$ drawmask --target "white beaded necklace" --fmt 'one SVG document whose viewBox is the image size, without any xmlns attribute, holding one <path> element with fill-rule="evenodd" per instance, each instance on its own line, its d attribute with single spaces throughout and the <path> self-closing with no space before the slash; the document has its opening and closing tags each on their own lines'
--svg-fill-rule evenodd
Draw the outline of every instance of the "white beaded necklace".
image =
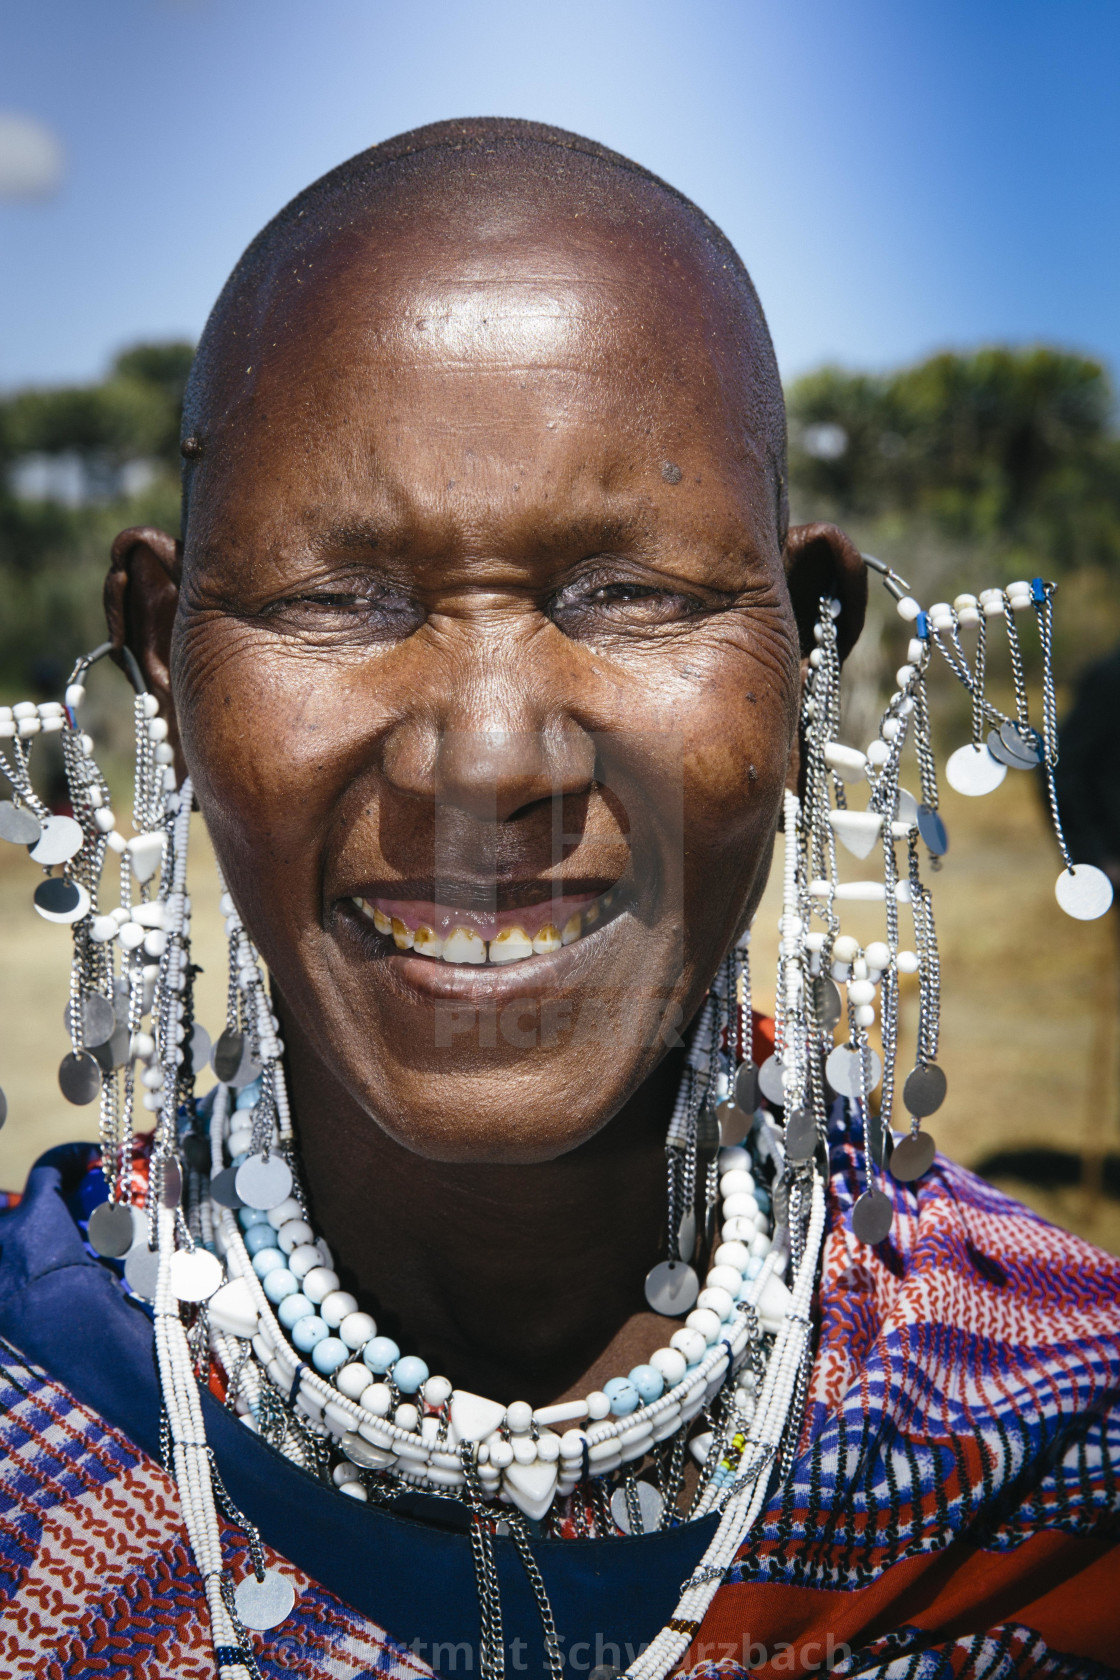
<svg viewBox="0 0 1120 1680">
<path fill-rule="evenodd" d="M 311 1436 L 342 1448 L 334 1479 L 344 1495 L 366 1498 L 363 1472 L 390 1473 L 396 1485 L 459 1496 L 471 1470 L 486 1499 L 538 1519 L 589 1475 L 604 1478 L 682 1431 L 724 1390 L 729 1396 L 724 1437 L 738 1444 L 731 1457 L 709 1454 L 691 1516 L 722 1508 L 720 1525 L 671 1618 L 630 1670 L 632 1680 L 662 1680 L 687 1648 L 711 1599 L 765 1501 L 772 1462 L 789 1429 L 805 1361 L 809 1314 L 824 1224 L 823 1178 L 814 1166 L 807 1228 L 791 1289 L 781 1281 L 789 1251 L 780 1229 L 768 1235 L 745 1149 L 721 1150 L 722 1237 L 693 1312 L 647 1363 L 580 1400 L 535 1409 L 520 1401 L 508 1406 L 459 1390 L 389 1341 L 339 1284 L 328 1250 L 307 1224 L 292 1169 L 292 1132 L 278 1038 L 255 952 L 228 898 L 227 926 L 242 1004 L 271 1104 L 257 1102 L 252 1123 L 238 1127 L 226 1084 L 218 1087 L 210 1120 L 211 1187 L 232 1176 L 243 1200 L 266 1204 L 236 1212 L 208 1196 L 184 1213 L 175 1164 L 176 1116 L 172 1108 L 183 1030 L 184 942 L 190 926 L 184 867 L 192 789 L 186 783 L 168 823 L 167 933 L 155 1008 L 167 1094 L 152 1160 L 151 1222 L 160 1260 L 155 1297 L 156 1343 L 174 1473 L 182 1493 L 185 1523 L 207 1594 L 217 1665 L 222 1680 L 242 1680 L 256 1669 L 243 1626 L 274 1627 L 292 1607 L 281 1584 L 263 1615 L 253 1618 L 253 1588 L 269 1584 L 248 1575 L 233 1594 L 223 1573 L 213 1477 L 192 1357 L 179 1304 L 206 1301 L 211 1349 L 237 1379 L 237 1409 L 252 1427 L 269 1388 L 294 1404 Z M 760 1327 L 775 1336 L 761 1382 L 745 1356 Z M 707 1077 L 701 1046 L 711 1042 L 703 1020 L 689 1053 L 691 1069 Z M 225 1165 L 231 1140 L 251 1147 Z"/>
</svg>

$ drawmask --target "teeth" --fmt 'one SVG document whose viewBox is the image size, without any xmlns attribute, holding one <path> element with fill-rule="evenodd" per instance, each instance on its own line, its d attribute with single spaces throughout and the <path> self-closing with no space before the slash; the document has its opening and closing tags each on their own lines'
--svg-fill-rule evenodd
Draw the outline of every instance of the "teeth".
<svg viewBox="0 0 1120 1680">
<path fill-rule="evenodd" d="M 520 927 L 514 926 L 502 930 L 496 937 L 489 942 L 489 958 L 492 963 L 502 964 L 525 959 L 534 954 L 534 944 Z"/>
<path fill-rule="evenodd" d="M 432 928 L 422 924 L 416 931 L 414 936 L 413 949 L 422 954 L 436 958 L 442 955 L 445 942 L 437 936 Z"/>
<path fill-rule="evenodd" d="M 372 913 L 374 924 L 378 931 L 385 935 L 389 935 L 392 931 L 392 921 L 390 917 L 374 906 Z"/>
<path fill-rule="evenodd" d="M 549 954 L 561 948 L 561 937 L 553 924 L 547 924 L 539 930 L 532 942 L 532 951 L 536 954 Z"/>
<path fill-rule="evenodd" d="M 391 921 L 391 930 L 394 941 L 398 949 L 405 950 L 412 948 L 414 943 L 414 934 L 400 918 L 393 917 Z"/>
<path fill-rule="evenodd" d="M 599 908 L 597 902 L 592 902 L 583 913 L 583 926 L 590 927 L 598 920 L 599 914 Z"/>
<path fill-rule="evenodd" d="M 574 912 L 565 925 L 562 936 L 562 944 L 566 946 L 578 940 L 581 934 L 583 925 L 582 918 L 579 912 Z"/>
<path fill-rule="evenodd" d="M 481 964 L 485 963 L 487 954 L 487 946 L 477 933 L 462 927 L 456 927 L 443 944 L 442 959 L 447 962 Z M 396 924 L 394 919 L 394 938 Z"/>
</svg>

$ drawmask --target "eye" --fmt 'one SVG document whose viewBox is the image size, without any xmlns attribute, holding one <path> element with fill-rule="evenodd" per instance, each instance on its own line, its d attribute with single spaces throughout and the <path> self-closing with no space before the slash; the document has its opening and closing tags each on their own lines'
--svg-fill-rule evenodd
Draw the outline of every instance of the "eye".
<svg viewBox="0 0 1120 1680">
<path fill-rule="evenodd" d="M 423 608 L 404 591 L 380 584 L 358 589 L 313 588 L 289 595 L 267 605 L 260 614 L 280 628 L 330 635 L 353 633 L 380 637 L 403 637 L 412 633 L 424 619 Z"/>
<path fill-rule="evenodd" d="M 639 631 L 683 622 L 709 611 L 711 604 L 700 597 L 671 583 L 627 578 L 600 579 L 591 577 L 569 583 L 554 597 L 550 607 L 550 617 L 569 635 L 579 635 L 584 628 L 590 634 L 595 628 Z"/>
</svg>

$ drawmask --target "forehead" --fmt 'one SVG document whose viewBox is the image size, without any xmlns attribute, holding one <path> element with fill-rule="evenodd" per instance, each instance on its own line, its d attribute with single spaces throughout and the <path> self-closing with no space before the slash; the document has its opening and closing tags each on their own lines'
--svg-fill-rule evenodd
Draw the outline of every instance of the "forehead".
<svg viewBox="0 0 1120 1680">
<path fill-rule="evenodd" d="M 707 471 L 757 481 L 772 464 L 766 445 L 766 406 L 748 314 L 720 255 L 667 216 L 617 225 L 566 210 L 478 213 L 381 216 L 350 227 L 324 229 L 270 268 L 229 314 L 211 351 L 205 455 L 191 497 L 261 485 L 262 474 L 297 478 L 307 495 L 343 502 L 373 486 L 392 501 L 423 495 L 464 468 L 510 467 L 574 477 L 610 478 L 636 455 L 704 457 Z"/>
</svg>

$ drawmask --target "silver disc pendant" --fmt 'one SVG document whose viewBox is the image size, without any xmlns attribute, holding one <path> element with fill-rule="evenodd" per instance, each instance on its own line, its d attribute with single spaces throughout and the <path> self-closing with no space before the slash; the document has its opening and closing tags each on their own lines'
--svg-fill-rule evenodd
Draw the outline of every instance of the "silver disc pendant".
<svg viewBox="0 0 1120 1680">
<path fill-rule="evenodd" d="M 102 1075 L 100 1065 L 90 1051 L 68 1052 L 60 1064 L 58 1079 L 60 1090 L 67 1101 L 77 1106 L 88 1104 L 98 1097 L 101 1087 Z"/>
<path fill-rule="evenodd" d="M 236 1188 L 237 1168 L 226 1167 L 213 1176 L 210 1181 L 209 1191 L 212 1200 L 222 1206 L 232 1209 L 240 1208 L 243 1204 Z"/>
<path fill-rule="evenodd" d="M 695 1211 L 691 1209 L 683 1215 L 678 1227 L 677 1238 L 678 1253 L 685 1262 L 691 1258 L 695 1250 L 696 1238 L 696 1218 Z"/>
<path fill-rule="evenodd" d="M 910 1183 L 922 1176 L 933 1163 L 936 1152 L 935 1140 L 927 1133 L 923 1131 L 903 1137 L 895 1147 L 890 1162 L 890 1171 L 897 1180 L 904 1183 Z"/>
<path fill-rule="evenodd" d="M 40 838 L 30 851 L 31 859 L 42 866 L 55 866 L 69 861 L 80 852 L 84 839 L 83 832 L 78 822 L 71 817 L 54 815 L 45 818 L 41 826 Z"/>
<path fill-rule="evenodd" d="M 943 1103 L 947 1090 L 946 1076 L 938 1064 L 932 1063 L 916 1066 L 906 1078 L 903 1088 L 903 1101 L 908 1113 L 917 1118 L 923 1118 L 934 1113 Z"/>
<path fill-rule="evenodd" d="M 277 1626 L 290 1615 L 295 1603 L 296 1594 L 291 1581 L 277 1570 L 266 1570 L 260 1582 L 253 1573 L 243 1578 L 235 1589 L 234 1600 L 238 1617 L 245 1627 L 257 1631 L 266 1631 Z"/>
<path fill-rule="evenodd" d="M 758 1070 L 753 1063 L 743 1062 L 736 1073 L 733 1090 L 735 1104 L 745 1115 L 752 1116 L 758 1105 L 759 1091 Z"/>
<path fill-rule="evenodd" d="M 953 752 L 946 762 L 945 773 L 947 781 L 957 792 L 975 798 L 992 792 L 1001 785 L 1006 775 L 1006 767 L 995 759 L 986 746 L 969 743 Z"/>
<path fill-rule="evenodd" d="M 999 729 L 999 737 L 1009 752 L 1016 756 L 1029 768 L 1035 768 L 1042 762 L 1044 755 L 1044 745 L 1037 731 L 1025 724 L 1008 721 L 1002 724 Z"/>
<path fill-rule="evenodd" d="M 193 1026 L 189 1052 L 192 1071 L 197 1076 L 202 1074 L 209 1062 L 211 1054 L 211 1040 L 208 1032 L 199 1022 Z"/>
<path fill-rule="evenodd" d="M 714 1108 L 705 1103 L 697 1117 L 696 1132 L 696 1146 L 699 1165 L 714 1157 L 720 1145 L 719 1121 Z"/>
<path fill-rule="evenodd" d="M 237 1193 L 243 1203 L 249 1207 L 267 1211 L 278 1206 L 291 1195 L 293 1181 L 290 1167 L 281 1155 L 274 1153 L 267 1156 L 260 1154 L 251 1155 L 237 1169 L 235 1184 Z"/>
<path fill-rule="evenodd" d="M 652 1533 L 658 1530 L 664 1503 L 661 1495 L 650 1483 L 639 1479 L 634 1485 L 640 1516 L 642 1533 Z M 625 1487 L 618 1487 L 612 1495 L 610 1502 L 611 1514 L 618 1528 L 627 1536 L 632 1533 L 629 1505 Z"/>
<path fill-rule="evenodd" d="M 38 841 L 41 830 L 40 824 L 31 811 L 15 805 L 11 800 L 0 801 L 0 838 L 14 844 L 33 846 Z"/>
<path fill-rule="evenodd" d="M 196 1247 L 193 1251 L 179 1250 L 170 1259 L 170 1280 L 172 1292 L 179 1300 L 192 1303 L 208 1300 L 223 1282 L 223 1266 L 216 1256 L 204 1248 Z"/>
<path fill-rule="evenodd" d="M 925 804 L 918 806 L 917 817 L 917 824 L 920 836 L 932 856 L 943 856 L 949 850 L 949 841 L 947 831 L 939 812 Z"/>
<path fill-rule="evenodd" d="M 245 1045 L 245 1036 L 235 1029 L 227 1028 L 219 1037 L 213 1048 L 211 1056 L 211 1064 L 215 1075 L 222 1084 L 232 1083 L 239 1069 L 243 1056 Z"/>
<path fill-rule="evenodd" d="M 0 1088 L 0 1127 L 2 1127 L 7 1119 L 8 1109 L 7 1098 L 2 1088 Z"/>
<path fill-rule="evenodd" d="M 115 1069 L 127 1065 L 129 1058 L 130 1035 L 127 1026 L 118 1023 L 106 1042 L 91 1047 L 96 1058 L 105 1072 L 110 1073 Z"/>
<path fill-rule="evenodd" d="M 128 1253 L 125 1259 L 124 1272 L 125 1280 L 132 1292 L 148 1302 L 154 1301 L 157 1288 L 159 1268 L 159 1251 L 149 1249 L 146 1240 L 140 1240 Z"/>
<path fill-rule="evenodd" d="M 644 1288 L 647 1302 L 652 1310 L 666 1317 L 681 1317 L 691 1311 L 699 1294 L 699 1279 L 691 1266 L 682 1261 L 664 1261 L 654 1266 L 647 1275 Z"/>
<path fill-rule="evenodd" d="M 853 1207 L 851 1223 L 853 1232 L 859 1241 L 872 1246 L 881 1241 L 889 1234 L 893 1221 L 894 1208 L 891 1199 L 882 1190 L 872 1189 L 861 1194 Z"/>
<path fill-rule="evenodd" d="M 811 1111 L 804 1109 L 795 1109 L 790 1114 L 786 1122 L 785 1143 L 787 1158 L 793 1163 L 802 1163 L 811 1159 L 816 1149 L 818 1138 L 816 1123 Z"/>
<path fill-rule="evenodd" d="M 758 1083 L 761 1094 L 769 1102 L 777 1106 L 784 1106 L 785 1094 L 782 1080 L 783 1066 L 781 1059 L 776 1055 L 771 1055 L 761 1065 L 758 1071 Z"/>
<path fill-rule="evenodd" d="M 728 1146 L 738 1144 L 747 1136 L 753 1124 L 753 1112 L 744 1113 L 737 1103 L 729 1099 L 720 1103 L 715 1111 L 719 1124 L 721 1145 Z"/>
<path fill-rule="evenodd" d="M 1089 864 L 1075 864 L 1072 869 L 1063 871 L 1055 885 L 1055 896 L 1060 907 L 1073 918 L 1083 920 L 1096 919 L 1105 914 L 1113 902 L 1113 886 L 1107 875 L 1097 867 Z"/>
<path fill-rule="evenodd" d="M 87 890 L 78 884 L 63 877 L 48 877 L 34 890 L 33 901 L 37 912 L 46 920 L 63 924 L 77 922 L 89 913 L 91 901 Z"/>
<path fill-rule="evenodd" d="M 840 1022 L 843 1012 L 843 1006 L 839 991 L 834 981 L 828 975 L 822 975 L 812 981 L 812 995 L 818 1025 L 824 1030 L 831 1031 Z"/>
<path fill-rule="evenodd" d="M 181 1168 L 177 1159 L 173 1157 L 165 1157 L 162 1165 L 161 1202 L 164 1207 L 172 1210 L 178 1207 L 181 1201 L 183 1184 Z"/>
<path fill-rule="evenodd" d="M 836 1093 L 855 1101 L 862 1096 L 860 1072 L 860 1052 L 847 1045 L 839 1045 L 831 1051 L 825 1063 L 825 1074 L 829 1084 Z M 866 1091 L 868 1095 L 878 1086 L 882 1071 L 881 1059 L 876 1051 L 869 1047 L 866 1052 Z"/>
<path fill-rule="evenodd" d="M 88 1222 L 87 1232 L 89 1244 L 99 1256 L 109 1258 L 121 1258 L 129 1252 L 135 1239 L 135 1230 L 130 1206 L 120 1203 L 103 1202 L 93 1209 Z"/>
<path fill-rule="evenodd" d="M 917 822 L 919 806 L 916 797 L 907 789 L 900 787 L 898 791 L 898 796 L 896 810 L 896 820 L 909 826 L 913 826 Z"/>
<path fill-rule="evenodd" d="M 991 730 L 987 738 L 987 749 L 995 759 L 1008 768 L 1023 771 L 1036 768 L 1037 760 L 1027 758 L 1006 743 L 999 731 Z"/>
<path fill-rule="evenodd" d="M 90 992 L 82 998 L 80 1012 L 81 1031 L 80 1036 L 84 1047 L 93 1050 L 107 1043 L 116 1029 L 116 1018 L 112 1003 L 100 993 Z M 63 1025 L 69 1035 L 74 1036 L 72 1016 L 73 1012 L 73 1002 L 69 999 L 64 1010 Z"/>
</svg>

